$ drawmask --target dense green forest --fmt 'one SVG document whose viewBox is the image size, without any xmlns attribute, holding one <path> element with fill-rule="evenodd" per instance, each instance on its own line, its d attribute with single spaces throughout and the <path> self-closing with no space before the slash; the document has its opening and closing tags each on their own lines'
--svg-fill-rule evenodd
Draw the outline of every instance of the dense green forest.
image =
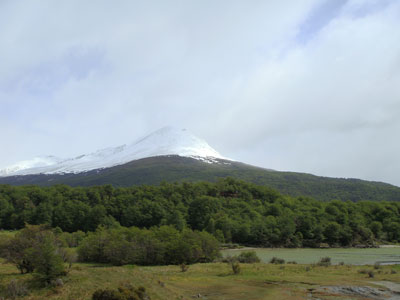
<svg viewBox="0 0 400 300">
<path fill-rule="evenodd" d="M 400 242 L 400 202 L 373 202 L 369 201 L 347 202 L 335 200 L 323 202 L 306 197 L 293 197 L 285 196 L 267 187 L 228 178 L 212 183 L 207 182 L 193 183 L 163 183 L 158 186 L 137 186 L 126 188 L 115 188 L 110 185 L 74 188 L 64 185 L 57 185 L 50 187 L 26 186 L 17 187 L 6 185 L 0 185 L 0 229 L 21 229 L 27 224 L 47 224 L 54 228 L 58 227 L 65 232 L 94 231 L 101 225 L 108 229 L 117 224 L 127 227 L 149 228 L 169 225 L 181 231 L 187 228 L 194 230 L 208 232 L 221 242 L 261 246 L 308 247 L 317 247 L 324 243 L 331 245 L 352 246 L 361 244 L 370 245 L 378 241 Z"/>
</svg>

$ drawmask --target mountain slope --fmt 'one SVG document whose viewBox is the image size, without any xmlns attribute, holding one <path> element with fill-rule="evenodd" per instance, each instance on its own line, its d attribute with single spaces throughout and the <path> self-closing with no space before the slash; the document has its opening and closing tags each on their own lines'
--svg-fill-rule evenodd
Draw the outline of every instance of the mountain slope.
<svg viewBox="0 0 400 300">
<path fill-rule="evenodd" d="M 354 201 L 367 200 L 381 200 L 400 201 L 400 188 L 385 183 L 371 182 L 354 179 L 344 179 L 321 177 L 303 173 L 281 172 L 256 167 L 226 159 L 211 147 L 203 140 L 183 129 L 177 129 L 170 127 L 165 127 L 144 137 L 129 145 L 103 149 L 92 153 L 68 159 L 63 159 L 52 156 L 45 156 L 21 162 L 0 171 L 0 184 L 23 185 L 29 184 L 44 185 L 65 184 L 73 186 L 85 186 L 109 184 L 116 186 L 127 186 L 145 184 L 158 184 L 164 181 L 170 182 L 183 181 L 215 181 L 220 178 L 231 177 L 244 180 L 274 188 L 284 194 L 295 196 L 309 196 L 323 201 L 337 199 Z"/>
<path fill-rule="evenodd" d="M 78 173 L 99 169 L 109 168 L 143 158 L 167 155 L 177 155 L 186 157 L 190 157 L 210 163 L 216 158 L 223 159 L 221 155 L 207 144 L 207 142 L 193 135 L 185 129 L 178 129 L 171 127 L 164 127 L 144 137 L 129 145 L 124 145 L 104 149 L 88 154 L 78 156 L 74 158 L 65 159 L 57 158 L 53 156 L 39 157 L 29 160 L 20 162 L 1 170 L 0 171 L 0 176 L 28 175 L 35 174 L 55 174 Z"/>
<path fill-rule="evenodd" d="M 296 196 L 309 196 L 324 201 L 335 199 L 354 201 L 368 200 L 379 201 L 400 201 L 400 188 L 384 183 L 366 181 L 355 179 L 332 178 L 315 176 L 310 174 L 276 171 L 260 168 L 237 162 L 220 159 L 216 159 L 213 164 L 206 163 L 200 160 L 189 157 L 171 155 L 146 158 L 105 169 L 94 170 L 77 174 L 47 174 L 4 177 L 0 179 L 0 184 L 9 184 L 16 185 L 35 184 L 44 186 L 58 184 L 67 184 L 73 186 L 86 186 L 108 184 L 116 186 L 126 186 L 146 184 L 158 184 L 164 181 L 168 182 L 185 181 L 214 181 L 224 177 L 231 177 L 271 187 L 285 194 Z"/>
</svg>

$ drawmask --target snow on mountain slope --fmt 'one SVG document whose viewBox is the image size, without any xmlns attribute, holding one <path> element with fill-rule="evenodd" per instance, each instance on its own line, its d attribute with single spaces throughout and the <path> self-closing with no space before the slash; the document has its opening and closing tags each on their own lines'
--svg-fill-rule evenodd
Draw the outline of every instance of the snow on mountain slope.
<svg viewBox="0 0 400 300">
<path fill-rule="evenodd" d="M 90 154 L 83 155 L 69 159 L 62 159 L 52 156 L 40 157 L 30 160 L 17 163 L 9 167 L 0 170 L 0 176 L 12 176 L 17 175 L 40 174 L 73 173 L 78 173 L 96 169 L 106 168 L 127 163 L 134 160 L 148 157 L 170 155 L 176 155 L 195 158 L 210 163 L 216 162 L 216 159 L 227 159 L 223 157 L 203 140 L 195 136 L 184 129 L 177 129 L 170 127 L 164 127 L 143 138 L 129 145 L 124 145 L 113 148 L 102 149 Z"/>
<path fill-rule="evenodd" d="M 31 169 L 50 166 L 58 163 L 62 161 L 62 159 L 52 156 L 44 156 L 42 157 L 37 157 L 31 160 L 27 160 L 19 162 L 15 164 L 0 170 L 0 176 L 8 176 L 8 174 L 18 173 L 19 172 L 26 169 Z"/>
</svg>

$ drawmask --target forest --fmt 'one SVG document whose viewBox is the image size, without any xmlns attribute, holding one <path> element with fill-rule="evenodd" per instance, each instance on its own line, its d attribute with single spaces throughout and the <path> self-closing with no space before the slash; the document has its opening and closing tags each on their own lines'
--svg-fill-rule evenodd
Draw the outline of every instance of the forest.
<svg viewBox="0 0 400 300">
<path fill-rule="evenodd" d="M 153 230 L 165 225 L 179 232 L 207 232 L 221 243 L 234 243 L 263 247 L 319 247 L 325 245 L 334 246 L 372 246 L 378 243 L 388 242 L 393 243 L 400 242 L 400 202 L 374 202 L 370 201 L 346 202 L 333 199 L 326 202 L 318 201 L 308 197 L 295 197 L 285 196 L 270 188 L 226 177 L 214 183 L 207 182 L 191 183 L 164 183 L 152 186 L 147 185 L 119 188 L 108 185 L 88 187 L 71 187 L 64 185 L 56 185 L 49 187 L 0 185 L 0 229 L 11 230 L 24 228 L 26 224 L 44 224 L 68 233 L 81 232 L 95 232 L 97 228 L 133 227 Z"/>
</svg>

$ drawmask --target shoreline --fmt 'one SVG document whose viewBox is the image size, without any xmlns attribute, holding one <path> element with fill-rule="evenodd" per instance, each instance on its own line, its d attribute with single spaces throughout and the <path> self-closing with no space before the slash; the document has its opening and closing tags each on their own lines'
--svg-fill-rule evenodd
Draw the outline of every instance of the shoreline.
<svg viewBox="0 0 400 300">
<path fill-rule="evenodd" d="M 308 247 L 299 247 L 295 248 L 285 247 L 252 247 L 232 248 L 223 248 L 219 250 L 223 251 L 227 250 L 232 251 L 246 251 L 255 250 L 266 249 L 270 250 L 283 249 L 312 249 L 314 250 L 319 249 L 323 250 L 330 249 L 368 249 L 389 248 L 400 248 L 400 245 L 378 245 L 375 247 L 318 247 L 314 248 Z"/>
</svg>

